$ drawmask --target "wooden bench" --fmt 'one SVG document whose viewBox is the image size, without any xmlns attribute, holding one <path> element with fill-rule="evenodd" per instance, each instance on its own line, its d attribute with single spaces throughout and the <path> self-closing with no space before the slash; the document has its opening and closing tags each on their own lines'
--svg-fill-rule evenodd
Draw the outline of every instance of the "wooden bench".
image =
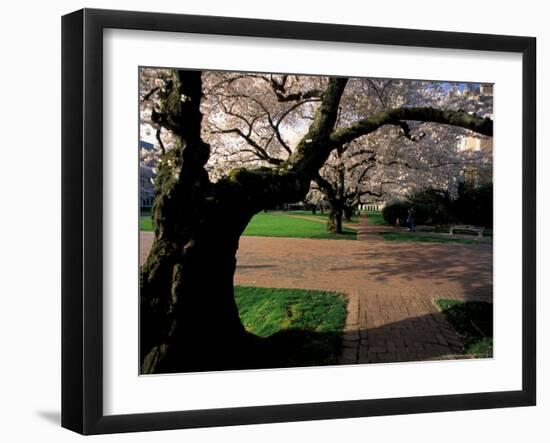
<svg viewBox="0 0 550 443">
<path fill-rule="evenodd" d="M 470 225 L 452 225 L 450 228 L 450 233 L 452 236 L 455 232 L 453 231 L 461 231 L 476 232 L 479 238 L 483 237 L 483 234 L 486 228 L 477 226 Z"/>
</svg>

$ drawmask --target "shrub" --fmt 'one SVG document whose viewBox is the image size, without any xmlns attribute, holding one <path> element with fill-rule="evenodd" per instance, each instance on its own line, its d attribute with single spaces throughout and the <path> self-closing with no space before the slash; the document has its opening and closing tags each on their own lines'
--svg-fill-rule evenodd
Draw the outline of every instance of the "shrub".
<svg viewBox="0 0 550 443">
<path fill-rule="evenodd" d="M 488 183 L 480 185 L 476 185 L 467 183 L 460 183 L 458 190 L 458 197 L 453 203 L 453 208 L 454 218 L 458 220 L 462 223 L 489 227 L 493 227 L 493 188 L 492 183 Z"/>
<path fill-rule="evenodd" d="M 493 226 L 493 188 L 492 183 L 478 185 L 467 183 L 460 183 L 457 198 L 453 200 L 447 191 L 430 188 L 414 193 L 404 200 L 395 201 L 385 206 L 382 212 L 384 221 L 391 225 L 395 225 L 398 218 L 402 226 L 406 223 L 407 211 L 412 207 L 414 211 L 416 224 L 443 225 L 455 223 L 468 224 L 489 227 Z"/>
<path fill-rule="evenodd" d="M 414 194 L 409 198 L 410 206 L 413 207 L 416 213 L 417 223 L 422 223 L 435 225 L 450 224 L 453 220 L 453 211 L 452 209 L 453 203 L 448 192 L 446 191 L 430 188 L 429 188 Z"/>
<path fill-rule="evenodd" d="M 407 216 L 407 212 L 410 207 L 410 203 L 403 201 L 396 201 L 387 205 L 383 208 L 382 213 L 384 220 L 387 224 L 394 225 L 396 224 L 396 220 L 399 219 L 399 223 L 403 226 L 406 222 Z"/>
</svg>

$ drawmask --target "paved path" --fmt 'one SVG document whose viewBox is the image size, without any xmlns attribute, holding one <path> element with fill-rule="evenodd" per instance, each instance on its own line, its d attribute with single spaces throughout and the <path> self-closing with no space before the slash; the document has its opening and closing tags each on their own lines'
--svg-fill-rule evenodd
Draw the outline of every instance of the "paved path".
<svg viewBox="0 0 550 443">
<path fill-rule="evenodd" d="M 488 244 L 473 245 L 387 242 L 376 233 L 384 227 L 369 225 L 363 218 L 357 227 L 361 241 L 255 237 L 241 237 L 235 280 L 236 284 L 272 287 L 330 290 L 344 293 L 348 299 L 348 315 L 346 321 L 341 363 L 391 362 L 436 359 L 461 358 L 460 340 L 433 304 L 432 299 L 443 298 L 463 300 L 492 300 L 492 246 Z M 150 248 L 152 233 L 141 233 L 142 261 Z"/>
</svg>

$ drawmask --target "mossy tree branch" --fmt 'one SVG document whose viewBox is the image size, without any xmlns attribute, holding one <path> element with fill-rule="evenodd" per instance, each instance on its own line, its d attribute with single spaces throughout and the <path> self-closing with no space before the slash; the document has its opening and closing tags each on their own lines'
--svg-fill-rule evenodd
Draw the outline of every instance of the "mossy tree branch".
<svg viewBox="0 0 550 443">
<path fill-rule="evenodd" d="M 399 108 L 383 111 L 375 114 L 365 119 L 359 120 L 348 127 L 336 130 L 330 136 L 330 140 L 333 148 L 344 145 L 361 136 L 367 135 L 387 124 L 401 126 L 403 121 L 409 121 L 430 122 L 450 125 L 464 128 L 488 137 L 493 135 L 493 123 L 491 119 L 481 117 L 461 111 L 453 111 L 436 109 L 431 107 L 418 107 L 416 108 Z"/>
</svg>

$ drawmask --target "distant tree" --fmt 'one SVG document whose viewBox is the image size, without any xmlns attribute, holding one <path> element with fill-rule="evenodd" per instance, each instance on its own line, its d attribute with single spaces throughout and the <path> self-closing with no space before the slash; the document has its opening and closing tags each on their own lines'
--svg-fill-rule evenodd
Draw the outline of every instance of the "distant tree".
<svg viewBox="0 0 550 443">
<path fill-rule="evenodd" d="M 400 199 L 426 188 L 441 189 L 455 195 L 464 170 L 470 167 L 477 169 L 489 160 L 482 152 L 462 151 L 458 147 L 465 134 L 464 129 L 427 122 L 407 122 L 402 125 L 388 126 L 334 150 L 331 154 L 315 180 L 314 187 L 324 193 L 330 206 L 328 229 L 341 233 L 342 218 L 347 220 L 359 204 Z M 479 86 L 453 85 L 430 82 L 402 81 L 373 79 L 351 79 L 348 85 L 340 106 L 350 110 L 339 112 L 349 120 L 357 106 L 364 113 L 371 114 L 402 106 L 436 106 L 483 114 L 492 113 L 492 101 L 480 100 Z"/>
</svg>

